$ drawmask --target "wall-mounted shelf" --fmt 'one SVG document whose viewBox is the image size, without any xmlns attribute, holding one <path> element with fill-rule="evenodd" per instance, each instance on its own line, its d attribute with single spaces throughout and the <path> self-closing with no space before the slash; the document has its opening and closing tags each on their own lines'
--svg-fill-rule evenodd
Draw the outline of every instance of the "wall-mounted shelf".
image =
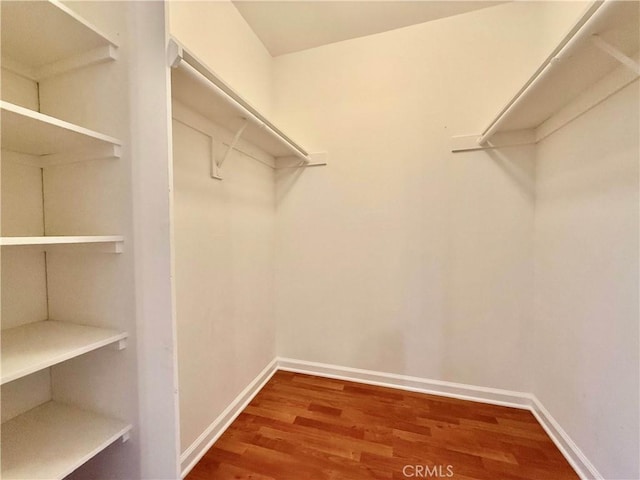
<svg viewBox="0 0 640 480">
<path fill-rule="evenodd" d="M 1 3 L 1 40 L 3 52 L 11 52 L 10 56 L 3 54 L 2 62 L 4 67 L 33 80 L 38 80 L 74 69 L 115 59 L 117 46 L 115 42 L 63 4 L 56 0 L 44 0 L 32 2 L 14 1 Z"/>
<path fill-rule="evenodd" d="M 86 245 L 89 246 L 96 246 L 106 247 L 106 251 L 117 253 L 123 253 L 124 236 L 34 236 L 32 237 L 0 237 L 0 246 L 35 246 L 52 247 L 69 245 L 78 246 Z"/>
<path fill-rule="evenodd" d="M 4 480 L 25 479 L 62 479 L 90 459 L 120 438 L 127 440 L 131 426 L 123 422 L 69 406 L 53 402 L 48 402 L 2 424 L 1 443 L 2 470 L 0 475 Z"/>
<path fill-rule="evenodd" d="M 172 97 L 176 100 L 213 122 L 224 127 L 233 132 L 239 132 L 244 139 L 276 158 L 294 156 L 305 162 L 310 162 L 309 153 L 285 134 L 253 107 L 204 64 L 175 40 L 171 40 L 169 50 L 172 69 Z"/>
<path fill-rule="evenodd" d="M 123 348 L 127 334 L 116 330 L 79 325 L 67 322 L 49 321 L 40 321 L 2 331 L 1 348 L 1 384 L 9 382 L 51 366 L 111 344 L 118 343 L 119 348 Z"/>
<path fill-rule="evenodd" d="M 637 2 L 598 0 L 589 6 L 553 51 L 516 94 L 479 135 L 454 138 L 453 151 L 480 149 L 502 144 L 502 142 L 491 142 L 493 135 L 533 130 L 533 143 L 538 142 L 595 105 L 639 78 L 640 68 L 637 57 L 640 46 L 640 35 L 639 14 Z M 579 106 L 574 103 L 588 92 L 588 98 L 582 98 Z"/>
<path fill-rule="evenodd" d="M 85 159 L 111 157 L 120 157 L 120 152 L 119 148 L 121 143 L 118 139 L 16 105 L 0 100 L 1 116 L 1 129 L 2 149 L 34 156 L 44 165 L 64 163 L 68 161 L 77 161 L 77 155 L 82 154 Z"/>
</svg>

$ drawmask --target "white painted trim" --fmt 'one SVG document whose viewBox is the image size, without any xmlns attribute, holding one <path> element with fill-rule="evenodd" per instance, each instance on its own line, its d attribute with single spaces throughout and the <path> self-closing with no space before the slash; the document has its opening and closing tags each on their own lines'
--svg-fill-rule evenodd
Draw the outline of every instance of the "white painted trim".
<svg viewBox="0 0 640 480">
<path fill-rule="evenodd" d="M 113 45 L 105 45 L 80 54 L 45 65 L 35 70 L 35 80 L 39 81 L 76 70 L 99 64 L 117 60 L 118 58 L 118 49 Z"/>
<path fill-rule="evenodd" d="M 273 376 L 277 370 L 278 359 L 274 358 L 258 375 L 229 405 L 211 424 L 180 456 L 181 470 L 181 477 L 185 478 L 186 476 L 226 430 L 237 417 L 247 406 L 255 396 Z"/>
<path fill-rule="evenodd" d="M 530 394 L 486 387 L 475 386 L 403 375 L 311 362 L 278 357 L 278 366 L 279 370 L 313 375 L 403 390 L 465 400 L 523 409 L 530 409 L 532 398 Z"/>
<path fill-rule="evenodd" d="M 451 152 L 456 153 L 468 151 L 491 150 L 513 147 L 532 145 L 536 144 L 535 129 L 526 129 L 504 132 L 498 132 L 491 136 L 493 137 L 483 145 L 479 145 L 477 141 L 479 134 L 456 136 L 451 137 Z"/>
<path fill-rule="evenodd" d="M 278 369 L 281 370 L 361 383 L 441 396 L 529 410 L 535 417 L 582 480 L 604 480 L 602 476 L 570 437 L 533 394 L 422 378 L 326 364 L 278 357 Z"/>
<path fill-rule="evenodd" d="M 530 410 L 554 442 L 560 451 L 577 473 L 582 480 L 604 480 L 604 478 L 593 465 L 566 432 L 543 405 L 535 395 L 531 395 L 532 403 Z"/>
</svg>

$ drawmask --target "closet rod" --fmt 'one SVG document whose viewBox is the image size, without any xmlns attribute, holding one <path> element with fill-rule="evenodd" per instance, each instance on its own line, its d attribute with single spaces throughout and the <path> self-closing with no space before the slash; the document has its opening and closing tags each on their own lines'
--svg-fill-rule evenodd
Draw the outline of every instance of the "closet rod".
<svg viewBox="0 0 640 480">
<path fill-rule="evenodd" d="M 238 116 L 246 119 L 267 132 L 290 150 L 294 156 L 300 158 L 305 164 L 310 162 L 309 153 L 304 150 L 262 115 L 201 62 L 174 39 L 169 41 L 169 63 L 172 68 L 184 68 L 190 75 L 207 84 L 208 87 L 238 111 Z"/>
<path fill-rule="evenodd" d="M 477 144 L 481 146 L 486 144 L 502 125 L 509 115 L 535 88 L 541 82 L 545 79 L 553 68 L 555 63 L 572 54 L 576 46 L 592 34 L 598 32 L 591 32 L 593 26 L 609 12 L 614 2 L 613 0 L 595 0 L 559 44 L 529 80 L 502 110 L 477 140 Z"/>
</svg>

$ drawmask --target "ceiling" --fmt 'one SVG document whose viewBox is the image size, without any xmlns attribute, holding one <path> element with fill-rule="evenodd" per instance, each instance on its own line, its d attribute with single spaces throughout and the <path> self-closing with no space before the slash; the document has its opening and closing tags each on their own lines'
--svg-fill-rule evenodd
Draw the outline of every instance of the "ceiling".
<svg viewBox="0 0 640 480">
<path fill-rule="evenodd" d="M 498 1 L 428 1 L 424 0 L 412 1 L 397 0 L 393 1 L 336 1 L 306 0 L 291 1 L 251 0 L 233 0 L 235 6 L 265 46 L 272 56 L 276 56 L 341 41 L 391 30 L 492 6 L 504 2 Z"/>
</svg>

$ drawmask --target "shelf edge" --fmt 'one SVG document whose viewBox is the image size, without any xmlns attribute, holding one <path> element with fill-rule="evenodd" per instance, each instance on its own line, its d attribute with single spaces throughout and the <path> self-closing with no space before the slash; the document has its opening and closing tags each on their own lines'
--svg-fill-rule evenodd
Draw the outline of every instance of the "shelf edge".
<svg viewBox="0 0 640 480">
<path fill-rule="evenodd" d="M 2 375 L 0 382 L 0 386 L 18 379 L 64 362 L 109 345 L 122 342 L 128 338 L 128 332 L 121 332 L 110 337 L 75 349 L 47 360 L 20 370 L 8 375 Z M 73 324 L 79 326 L 86 326 L 84 325 Z M 101 328 L 99 327 L 89 327 L 92 328 Z"/>
<path fill-rule="evenodd" d="M 62 3 L 60 0 L 48 0 L 48 2 L 70 17 L 74 20 L 90 30 L 95 34 L 100 37 L 113 46 L 117 48 L 119 46 L 117 42 L 108 35 L 103 32 L 90 22 L 70 8 Z"/>
<path fill-rule="evenodd" d="M 35 237 L 27 236 L 5 236 L 0 238 L 0 246 L 27 246 L 50 245 L 68 245 L 85 244 L 108 243 L 124 243 L 124 236 L 33 236 Z"/>
<path fill-rule="evenodd" d="M 579 39 L 581 33 L 602 7 L 606 4 L 604 0 L 595 0 L 588 6 L 584 12 L 554 49 L 533 74 L 518 91 L 499 112 L 484 130 L 477 140 L 478 145 L 482 145 L 486 143 L 494 133 L 498 131 L 500 125 L 522 98 L 524 98 L 539 79 L 543 77 L 548 70 L 553 67 L 553 62 L 573 43 Z"/>
<path fill-rule="evenodd" d="M 116 138 L 51 116 L 1 100 L 0 101 L 0 110 L 8 112 L 40 122 L 60 128 L 92 138 L 96 140 L 115 145 L 122 146 L 122 141 Z"/>
</svg>

